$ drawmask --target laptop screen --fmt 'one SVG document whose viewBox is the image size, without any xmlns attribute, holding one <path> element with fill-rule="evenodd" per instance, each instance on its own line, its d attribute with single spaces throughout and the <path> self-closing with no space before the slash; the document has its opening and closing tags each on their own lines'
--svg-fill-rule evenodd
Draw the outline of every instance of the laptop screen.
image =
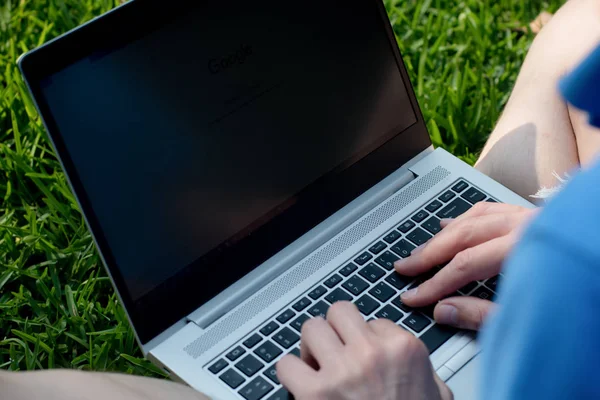
<svg viewBox="0 0 600 400">
<path fill-rule="evenodd" d="M 204 285 L 200 305 L 255 268 L 259 259 L 248 265 L 222 265 L 217 260 L 296 205 L 312 186 L 327 183 L 418 121 L 380 12 L 372 1 L 329 2 L 306 0 L 292 11 L 278 2 L 202 2 L 171 18 L 168 22 L 111 49 L 98 48 L 41 80 L 40 90 L 119 270 L 131 301 L 136 302 L 184 270 L 193 269 Z"/>
</svg>

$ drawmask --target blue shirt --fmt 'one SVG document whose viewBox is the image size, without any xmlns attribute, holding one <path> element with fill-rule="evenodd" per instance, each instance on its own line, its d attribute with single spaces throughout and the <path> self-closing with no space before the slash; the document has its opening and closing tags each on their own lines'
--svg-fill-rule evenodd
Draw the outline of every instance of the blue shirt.
<svg viewBox="0 0 600 400">
<path fill-rule="evenodd" d="M 498 312 L 491 319 L 483 334 L 482 399 L 600 399 L 600 163 L 588 171 L 580 174 L 554 199 L 545 208 L 528 229 L 505 267 L 505 276 L 500 287 Z"/>
<path fill-rule="evenodd" d="M 600 399 L 600 162 L 593 167 L 574 178 L 561 193 L 548 204 L 527 230 L 505 267 L 505 277 L 501 283 L 498 300 L 500 304 L 496 315 L 492 316 L 483 333 L 483 338 L 481 399 L 503 400 L 532 399 Z M 561 91 L 570 102 L 587 112 L 592 125 L 600 126 L 600 46 L 573 73 L 561 82 Z"/>
<path fill-rule="evenodd" d="M 561 91 L 565 98 L 574 106 L 588 113 L 590 124 L 600 128 L 600 46 L 594 49 L 575 70 L 562 79 L 559 85 Z"/>
</svg>

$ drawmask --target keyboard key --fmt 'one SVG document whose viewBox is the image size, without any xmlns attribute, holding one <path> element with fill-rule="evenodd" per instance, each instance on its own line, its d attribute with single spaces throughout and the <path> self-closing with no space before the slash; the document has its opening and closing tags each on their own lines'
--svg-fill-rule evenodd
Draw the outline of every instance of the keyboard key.
<svg viewBox="0 0 600 400">
<path fill-rule="evenodd" d="M 292 400 L 293 398 L 291 394 L 284 388 L 282 387 L 270 397 L 269 396 L 268 400 Z"/>
<path fill-rule="evenodd" d="M 227 371 L 222 374 L 219 378 L 229 386 L 234 389 L 240 386 L 245 380 L 241 375 L 232 369 L 228 369 Z"/>
<path fill-rule="evenodd" d="M 430 279 L 438 273 L 443 267 L 439 265 L 438 265 L 431 268 L 425 272 L 420 275 L 419 274 L 416 278 L 421 280 L 421 282 L 423 282 L 429 279 Z"/>
<path fill-rule="evenodd" d="M 270 363 L 282 353 L 282 351 L 270 341 L 266 341 L 253 352 L 260 357 L 264 361 L 267 363 Z"/>
<path fill-rule="evenodd" d="M 373 257 L 370 253 L 366 252 L 364 252 L 353 261 L 360 266 L 364 265 L 365 263 Z"/>
<path fill-rule="evenodd" d="M 440 220 L 437 218 L 432 216 L 431 218 L 430 218 L 422 224 L 423 229 L 424 228 L 432 234 L 434 235 L 440 232 L 441 231 Z"/>
<path fill-rule="evenodd" d="M 434 318 L 434 311 L 436 304 L 437 303 L 434 303 L 427 306 L 422 307 L 415 309 L 417 310 L 422 314 L 426 315 L 427 316 L 433 320 Z"/>
<path fill-rule="evenodd" d="M 370 314 L 376 309 L 380 306 L 380 304 L 369 296 L 368 295 L 364 295 L 356 301 L 355 302 L 356 305 L 362 314 L 366 315 Z"/>
<path fill-rule="evenodd" d="M 431 268 L 427 271 L 417 277 L 417 279 L 420 279 L 424 282 L 430 279 L 436 275 L 443 268 L 438 265 Z"/>
<path fill-rule="evenodd" d="M 294 344 L 300 340 L 300 336 L 299 336 L 287 327 L 283 327 L 280 331 L 273 335 L 273 340 L 279 344 L 286 349 L 290 348 Z"/>
<path fill-rule="evenodd" d="M 419 337 L 425 344 L 428 349 L 430 354 L 436 350 L 456 333 L 457 333 L 457 329 L 447 326 L 443 325 L 435 324 Z"/>
<path fill-rule="evenodd" d="M 488 198 L 484 201 L 492 203 L 497 203 L 498 201 L 492 198 Z"/>
<path fill-rule="evenodd" d="M 424 208 L 431 213 L 432 213 L 439 209 L 442 205 L 441 201 L 435 200 L 427 206 Z"/>
<path fill-rule="evenodd" d="M 377 318 L 383 318 L 388 319 L 394 322 L 397 322 L 403 315 L 404 314 L 394 307 L 390 305 L 385 305 L 381 310 L 376 313 Z"/>
<path fill-rule="evenodd" d="M 470 204 L 459 198 L 457 198 L 450 203 L 436 214 L 440 218 L 444 219 L 445 218 L 455 218 L 459 216 L 471 208 Z"/>
<path fill-rule="evenodd" d="M 433 271 L 434 269 L 434 274 L 440 271 L 449 264 L 449 262 L 445 262 L 445 263 L 438 265 L 432 268 Z"/>
<path fill-rule="evenodd" d="M 401 237 L 401 234 L 397 231 L 393 230 L 395 231 L 392 231 L 382 239 L 389 244 L 391 244 L 393 243 Z"/>
<path fill-rule="evenodd" d="M 481 299 L 486 300 L 493 301 L 495 297 L 495 294 L 491 291 L 483 286 L 480 286 L 478 289 L 473 292 L 470 296 L 477 297 Z"/>
<path fill-rule="evenodd" d="M 355 296 L 360 294 L 368 288 L 369 284 L 359 277 L 354 275 L 345 282 L 342 286 L 345 289 Z"/>
<path fill-rule="evenodd" d="M 397 293 L 397 292 L 384 282 L 380 282 L 374 287 L 369 291 L 370 294 L 381 302 L 385 302 Z"/>
<path fill-rule="evenodd" d="M 241 346 L 237 346 L 237 347 L 230 351 L 226 356 L 230 361 L 234 361 L 240 357 L 241 355 L 245 353 L 245 351 Z"/>
<path fill-rule="evenodd" d="M 263 368 L 264 364 L 258 360 L 252 355 L 250 354 L 240 360 L 235 366 L 247 376 L 251 377 L 257 373 L 257 372 Z"/>
<path fill-rule="evenodd" d="M 495 292 L 497 291 L 497 287 L 499 278 L 499 276 L 495 276 L 485 281 L 485 283 L 484 283 L 486 287 Z"/>
<path fill-rule="evenodd" d="M 387 282 L 396 288 L 396 289 L 400 290 L 402 289 L 410 283 L 413 279 L 412 277 L 407 277 L 398 273 L 394 271 L 386 277 L 385 281 Z"/>
<path fill-rule="evenodd" d="M 401 310 L 405 312 L 411 312 L 412 310 L 412 308 L 403 303 L 400 296 L 397 296 L 392 302 L 392 304 L 399 308 Z"/>
<path fill-rule="evenodd" d="M 452 190 L 458 193 L 462 192 L 463 191 L 469 186 L 465 181 L 462 180 L 460 181 L 452 187 Z"/>
<path fill-rule="evenodd" d="M 350 295 L 345 291 L 340 288 L 338 288 L 328 294 L 325 299 L 330 303 L 332 304 L 338 301 L 350 301 L 352 300 L 352 296 Z"/>
<path fill-rule="evenodd" d="M 287 354 L 291 354 L 294 355 L 298 357 L 300 357 L 300 349 L 297 347 L 293 349 Z"/>
<path fill-rule="evenodd" d="M 276 369 L 276 364 L 274 364 L 262 373 L 265 376 L 273 382 L 278 385 L 280 383 L 277 376 Z"/>
<path fill-rule="evenodd" d="M 385 243 L 380 241 L 379 241 L 369 248 L 369 251 L 373 253 L 374 254 L 378 254 L 382 251 L 387 247 Z"/>
<path fill-rule="evenodd" d="M 456 194 L 451 191 L 447 191 L 439 197 L 437 198 L 440 200 L 445 203 L 446 203 L 456 196 Z"/>
<path fill-rule="evenodd" d="M 243 343 L 244 346 L 248 348 L 252 348 L 262 340 L 262 337 L 258 334 L 256 333 L 251 336 L 245 341 Z"/>
<path fill-rule="evenodd" d="M 220 359 L 207 369 L 214 374 L 216 374 L 218 373 L 222 370 L 228 365 L 227 361 L 223 359 Z"/>
<path fill-rule="evenodd" d="M 422 281 L 423 282 L 430 279 L 438 273 L 441 269 L 439 266 L 434 266 L 436 267 L 433 267 L 424 273 L 416 277 L 418 279 Z"/>
<path fill-rule="evenodd" d="M 284 324 L 295 316 L 295 312 L 293 310 L 289 309 L 286 310 L 276 318 L 281 324 Z"/>
<path fill-rule="evenodd" d="M 460 293 L 457 291 L 454 292 L 450 294 L 446 295 L 443 297 L 444 299 L 452 297 L 462 297 L 461 293 Z M 432 317 L 431 317 L 432 319 L 434 318 Z"/>
<path fill-rule="evenodd" d="M 257 377 L 251 382 L 240 390 L 239 394 L 247 400 L 257 400 L 261 399 L 274 388 L 274 387 L 261 377 Z"/>
<path fill-rule="evenodd" d="M 411 314 L 402 321 L 403 324 L 418 333 L 422 331 L 426 327 L 430 324 L 430 320 L 420 313 L 414 312 Z"/>
<path fill-rule="evenodd" d="M 327 311 L 329 307 L 329 305 L 328 305 L 322 301 L 319 301 L 319 302 L 313 305 L 308 311 L 311 315 L 315 317 L 320 316 L 324 318 L 326 317 Z"/>
<path fill-rule="evenodd" d="M 406 233 L 411 229 L 415 227 L 416 225 L 415 223 L 409 220 L 408 220 L 404 222 L 397 228 L 403 233 Z"/>
<path fill-rule="evenodd" d="M 270 323 L 263 327 L 259 332 L 265 336 L 269 336 L 272 333 L 277 329 L 279 328 L 279 326 L 275 321 L 271 321 Z"/>
<path fill-rule="evenodd" d="M 342 268 L 339 272 L 345 277 L 347 277 L 348 276 L 358 268 L 354 263 L 349 263 L 349 264 Z"/>
<path fill-rule="evenodd" d="M 333 275 L 323 282 L 327 287 L 332 288 L 342 281 L 342 277 L 340 275 L 336 274 Z"/>
<path fill-rule="evenodd" d="M 410 290 L 418 286 L 424 282 L 424 278 L 420 276 L 406 289 L 409 290 Z"/>
<path fill-rule="evenodd" d="M 478 282 L 471 282 L 459 289 L 459 293 L 460 292 L 466 295 L 467 294 L 468 294 L 476 288 L 478 284 L 476 283 Z"/>
<path fill-rule="evenodd" d="M 396 261 L 400 258 L 398 257 L 389 251 L 385 251 L 382 255 L 375 259 L 375 262 L 382 267 L 388 271 L 393 269 L 394 263 Z"/>
<path fill-rule="evenodd" d="M 420 228 L 415 228 L 407 237 L 409 240 L 417 245 L 420 245 L 425 243 L 432 238 L 432 236 L 424 231 L 424 230 Z"/>
<path fill-rule="evenodd" d="M 461 197 L 473 204 L 474 204 L 485 199 L 487 196 L 478 190 L 472 187 L 469 189 L 461 195 Z"/>
<path fill-rule="evenodd" d="M 369 263 L 368 265 L 359 271 L 359 274 L 366 279 L 371 282 L 374 283 L 385 275 L 385 271 L 378 267 L 374 264 L 373 263 Z"/>
<path fill-rule="evenodd" d="M 310 305 L 311 301 L 308 298 L 304 297 L 303 297 L 295 303 L 292 307 L 298 312 L 303 310 Z"/>
<path fill-rule="evenodd" d="M 414 249 L 415 249 L 415 246 L 411 244 L 407 241 L 403 239 L 397 243 L 393 246 L 391 248 L 392 251 L 397 254 L 403 258 L 409 257 Z"/>
<path fill-rule="evenodd" d="M 413 215 L 412 220 L 418 223 L 419 223 L 429 216 L 429 215 L 430 214 L 423 210 L 420 210 L 417 214 Z"/>
<path fill-rule="evenodd" d="M 310 318 L 309 316 L 305 314 L 302 314 L 295 319 L 295 320 L 290 323 L 290 326 L 295 329 L 299 332 L 301 332 L 302 325 Z"/>
<path fill-rule="evenodd" d="M 315 300 L 319 298 L 325 294 L 327 289 L 320 285 L 319 286 L 309 293 L 308 292 L 308 296 Z"/>
</svg>

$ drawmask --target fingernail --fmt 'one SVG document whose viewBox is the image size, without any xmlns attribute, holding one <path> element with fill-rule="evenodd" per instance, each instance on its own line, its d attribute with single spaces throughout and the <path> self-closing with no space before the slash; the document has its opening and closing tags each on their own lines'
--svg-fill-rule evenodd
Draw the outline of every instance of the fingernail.
<svg viewBox="0 0 600 400">
<path fill-rule="evenodd" d="M 435 314 L 437 322 L 441 324 L 451 325 L 456 326 L 458 323 L 458 311 L 456 307 L 446 304 L 438 306 Z"/>
<path fill-rule="evenodd" d="M 401 297 L 404 301 L 404 299 L 410 299 L 416 296 L 416 295 L 418 291 L 418 287 L 416 287 L 401 294 Z"/>
<path fill-rule="evenodd" d="M 397 268 L 402 269 L 406 263 L 406 259 L 400 259 L 394 262 L 394 267 Z"/>
<path fill-rule="evenodd" d="M 408 263 L 408 257 L 403 259 L 397 260 L 394 264 L 395 267 L 401 269 Z M 425 243 L 420 245 L 411 251 L 411 256 L 417 254 L 422 251 L 427 244 L 427 242 Z"/>
<path fill-rule="evenodd" d="M 445 218 L 440 220 L 440 225 L 443 226 L 447 225 L 453 221 L 453 219 L 451 218 Z"/>
</svg>

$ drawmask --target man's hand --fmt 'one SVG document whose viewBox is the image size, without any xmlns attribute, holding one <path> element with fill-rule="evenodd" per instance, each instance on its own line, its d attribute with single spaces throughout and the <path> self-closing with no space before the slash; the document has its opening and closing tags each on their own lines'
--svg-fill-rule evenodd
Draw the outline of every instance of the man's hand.
<svg viewBox="0 0 600 400">
<path fill-rule="evenodd" d="M 453 398 L 452 393 L 433 371 L 427 349 L 420 340 L 388 320 L 380 319 L 366 323 L 356 307 L 351 302 L 337 302 L 328 310 L 327 319 L 314 318 L 307 321 L 302 327 L 301 359 L 291 355 L 284 356 L 277 364 L 277 375 L 282 384 L 299 400 L 363 400 L 368 399 L 389 400 L 409 399 L 431 400 L 449 400 Z"/>
<path fill-rule="evenodd" d="M 424 282 L 417 288 L 405 292 L 402 296 L 402 301 L 411 307 L 420 307 L 436 302 L 471 282 L 496 276 L 500 272 L 503 261 L 515 243 L 524 224 L 535 214 L 537 210 L 504 204 L 483 202 L 476 204 L 473 208 L 454 220 L 442 220 L 443 230 L 436 236 L 423 246 L 415 250 L 410 257 L 396 262 L 395 268 L 401 275 L 414 276 L 427 272 L 433 267 L 450 261 L 446 266 L 430 279 Z M 437 322 L 467 329 L 477 330 L 493 306 L 492 302 L 472 297 L 451 297 L 441 301 L 435 306 L 434 315 Z"/>
</svg>

